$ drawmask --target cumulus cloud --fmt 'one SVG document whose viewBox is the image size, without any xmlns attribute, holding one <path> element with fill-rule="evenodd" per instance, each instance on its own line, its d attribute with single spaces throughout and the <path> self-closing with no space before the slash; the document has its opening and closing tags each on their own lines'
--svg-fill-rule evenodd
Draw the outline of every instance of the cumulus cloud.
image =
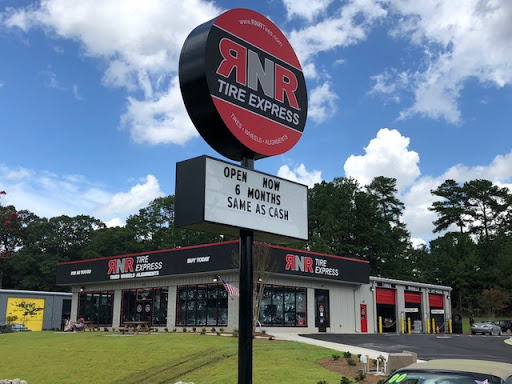
<svg viewBox="0 0 512 384">
<path fill-rule="evenodd" d="M 212 2 L 203 0 L 192 0 L 180 2 L 170 2 L 163 0 L 152 0 L 144 2 L 117 0 L 104 1 L 86 0 L 78 2 L 70 2 L 66 0 L 43 0 L 38 5 L 24 8 L 9 8 L 1 20 L 6 27 L 12 28 L 16 27 L 26 32 L 35 28 L 47 31 L 49 35 L 77 42 L 82 48 L 83 55 L 102 60 L 107 64 L 102 83 L 110 86 L 121 87 L 128 92 L 142 92 L 144 98 L 139 100 L 135 94 L 127 98 L 127 111 L 122 118 L 122 125 L 130 130 L 132 136 L 136 141 L 154 144 L 165 143 L 176 143 L 181 144 L 195 135 L 190 133 L 190 123 L 185 124 L 184 134 L 180 125 L 185 118 L 183 107 L 176 105 L 176 100 L 169 108 L 162 105 L 176 93 L 176 86 L 173 79 L 176 75 L 181 48 L 189 32 L 198 25 L 216 16 L 223 11 Z M 146 135 L 140 134 L 143 125 L 150 127 L 150 132 Z"/>
<path fill-rule="evenodd" d="M 354 177 L 363 185 L 368 184 L 376 176 L 396 177 L 399 191 L 399 197 L 405 206 L 403 220 L 407 225 L 415 246 L 424 244 L 434 237 L 433 231 L 434 227 L 432 223 L 436 218 L 435 213 L 428 210 L 438 198 L 431 194 L 431 190 L 436 190 L 446 179 L 452 179 L 460 183 L 476 179 L 486 179 L 498 185 L 508 187 L 512 192 L 512 151 L 507 154 L 496 156 L 490 164 L 471 167 L 460 164 L 453 165 L 440 175 L 436 176 L 426 175 L 420 177 L 419 160 L 419 155 L 415 152 L 408 149 L 410 139 L 402 136 L 397 130 L 381 129 L 376 136 L 365 149 L 366 154 L 361 156 L 351 155 L 344 164 L 346 176 Z"/>
<path fill-rule="evenodd" d="M 122 126 L 129 129 L 133 140 L 138 143 L 146 143 L 150 144 L 169 143 L 183 144 L 192 138 L 198 136 L 197 130 L 195 129 L 188 116 L 181 96 L 177 76 L 172 81 L 167 92 L 157 95 L 159 96 L 139 100 L 132 97 L 128 97 L 128 103 L 127 110 L 121 118 Z"/>
<path fill-rule="evenodd" d="M 324 82 L 323 84 L 315 88 L 310 92 L 310 96 L 308 112 L 308 117 L 319 123 L 323 122 L 328 118 L 334 115 L 337 109 L 336 100 L 337 102 L 338 97 L 335 93 L 331 91 L 331 86 L 329 82 Z"/>
<path fill-rule="evenodd" d="M 512 3 L 508 1 L 474 0 L 462 1 L 449 1 L 439 0 L 424 2 L 413 0 L 387 0 L 391 13 L 402 19 L 397 24 L 391 35 L 406 39 L 422 48 L 424 52 L 423 69 L 413 69 L 406 71 L 393 70 L 374 77 L 375 84 L 374 91 L 385 93 L 403 91 L 403 78 L 410 79 L 410 87 L 404 90 L 412 90 L 414 101 L 412 105 L 401 112 L 399 118 L 404 119 L 417 115 L 437 119 L 443 119 L 450 123 L 459 123 L 462 119 L 459 106 L 460 96 L 466 82 L 470 79 L 477 78 L 482 84 L 490 84 L 500 87 L 512 84 L 512 57 L 510 53 L 512 49 L 512 22 Z M 395 75 L 389 76 L 391 72 Z"/>
<path fill-rule="evenodd" d="M 373 25 L 377 20 L 386 16 L 387 12 L 380 3 L 372 0 L 351 0 L 328 17 L 315 24 L 309 25 L 300 29 L 293 29 L 289 34 L 289 38 L 292 45 L 296 51 L 299 58 L 304 65 L 313 65 L 312 61 L 314 57 L 320 53 L 329 51 L 339 47 L 345 47 L 353 45 L 365 40 Z M 316 73 L 316 70 L 309 68 L 308 73 Z"/>
<path fill-rule="evenodd" d="M 373 178 L 379 176 L 392 177 L 397 179 L 397 187 L 399 191 L 412 184 L 420 174 L 420 170 L 418 166 L 419 160 L 419 154 L 408 149 L 410 141 L 410 139 L 401 135 L 397 130 L 391 130 L 384 128 L 377 133 L 376 138 L 372 139 L 367 147 L 365 147 L 365 155 L 351 155 L 346 161 L 344 165 L 344 169 L 347 176 L 356 178 L 363 185 L 369 184 Z"/>
<path fill-rule="evenodd" d="M 284 165 L 279 168 L 278 172 L 278 176 L 292 181 L 307 185 L 310 189 L 316 184 L 322 181 L 321 171 L 316 170 L 309 172 L 306 168 L 304 164 L 300 164 L 300 165 L 292 170 L 290 168 L 288 165 Z"/>
<path fill-rule="evenodd" d="M 315 17 L 324 12 L 327 8 L 332 2 L 332 0 L 283 0 L 284 5 L 287 11 L 287 15 L 288 19 L 295 17 L 299 17 L 311 22 Z"/>
<path fill-rule="evenodd" d="M 108 202 L 94 209 L 95 214 L 101 217 L 115 217 L 108 222 L 112 223 L 118 222 L 122 219 L 113 216 L 121 214 L 124 218 L 131 213 L 135 213 L 140 209 L 148 205 L 153 199 L 163 196 L 159 183 L 155 176 L 151 175 L 147 175 L 140 183 L 135 185 L 127 192 L 120 192 L 115 194 L 109 198 Z"/>
<path fill-rule="evenodd" d="M 106 190 L 103 186 L 88 180 L 83 175 L 60 175 L 52 172 L 21 168 L 13 168 L 0 164 L 0 171 L 1 189 L 7 192 L 4 204 L 11 204 L 20 209 L 26 209 L 41 217 L 53 217 L 63 215 L 74 216 L 84 214 L 93 216 L 107 223 L 123 223 L 125 218 L 130 214 L 137 213 L 139 209 L 147 205 L 154 199 L 163 195 L 157 179 L 152 175 L 148 175 L 128 191 L 114 194 Z"/>
</svg>

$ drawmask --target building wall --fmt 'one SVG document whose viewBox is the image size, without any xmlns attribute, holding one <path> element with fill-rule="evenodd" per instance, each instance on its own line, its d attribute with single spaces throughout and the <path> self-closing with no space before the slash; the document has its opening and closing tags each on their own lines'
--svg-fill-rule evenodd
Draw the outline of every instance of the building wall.
<svg viewBox="0 0 512 384">
<path fill-rule="evenodd" d="M 42 326 L 42 330 L 59 329 L 61 328 L 62 318 L 63 314 L 62 313 L 63 304 L 64 300 L 70 300 L 73 296 L 69 293 L 37 291 L 8 290 L 0 290 L 0 322 L 5 324 L 7 313 L 7 304 L 10 298 L 44 299 L 44 309 Z M 20 323 L 21 321 L 18 320 L 14 322 Z"/>
</svg>

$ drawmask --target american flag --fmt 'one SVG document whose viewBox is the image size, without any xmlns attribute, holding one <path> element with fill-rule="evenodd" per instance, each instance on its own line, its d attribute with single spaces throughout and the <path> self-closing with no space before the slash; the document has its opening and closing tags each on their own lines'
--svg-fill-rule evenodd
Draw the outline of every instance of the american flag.
<svg viewBox="0 0 512 384">
<path fill-rule="evenodd" d="M 239 289 L 237 288 L 233 285 L 227 282 L 221 278 L 222 283 L 225 288 L 227 291 L 229 296 L 239 296 Z"/>
</svg>

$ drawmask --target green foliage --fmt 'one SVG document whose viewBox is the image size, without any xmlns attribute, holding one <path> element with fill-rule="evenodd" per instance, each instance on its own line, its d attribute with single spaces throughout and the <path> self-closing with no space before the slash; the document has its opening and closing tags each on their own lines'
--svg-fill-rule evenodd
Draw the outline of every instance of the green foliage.
<svg viewBox="0 0 512 384">
<path fill-rule="evenodd" d="M 362 372 L 358 372 L 360 373 L 355 377 L 355 381 L 358 382 L 363 381 L 366 377 L 366 373 Z"/>
<path fill-rule="evenodd" d="M 187 328 L 185 326 L 182 330 L 183 333 L 186 333 L 187 332 Z"/>
<path fill-rule="evenodd" d="M 337 361 L 341 356 L 338 354 L 333 354 L 332 357 L 334 361 Z"/>
<path fill-rule="evenodd" d="M 316 383 L 318 384 L 327 384 L 329 383 L 325 380 L 321 380 Z"/>
<path fill-rule="evenodd" d="M 357 363 L 353 360 L 355 359 L 349 358 L 347 360 L 348 365 L 351 366 L 356 366 Z"/>
<path fill-rule="evenodd" d="M 347 351 L 343 352 L 344 359 L 345 358 L 347 359 L 352 357 L 352 354 L 348 351 Z"/>
<path fill-rule="evenodd" d="M 342 376 L 340 382 L 340 384 L 350 384 L 353 382 L 350 379 L 344 376 Z"/>
</svg>

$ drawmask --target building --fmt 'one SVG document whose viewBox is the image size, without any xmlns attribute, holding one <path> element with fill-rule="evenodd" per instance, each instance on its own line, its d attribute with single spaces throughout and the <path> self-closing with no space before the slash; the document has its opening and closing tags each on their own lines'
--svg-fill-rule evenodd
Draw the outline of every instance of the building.
<svg viewBox="0 0 512 384">
<path fill-rule="evenodd" d="M 60 329 L 63 318 L 69 318 L 71 313 L 71 293 L 16 290 L 0 289 L 0 322 L 21 323 L 31 330 L 36 331 L 56 329 Z"/>
<path fill-rule="evenodd" d="M 57 267 L 57 284 L 71 286 L 72 292 L 71 318 L 76 318 L 79 314 L 101 327 L 119 328 L 127 321 L 147 321 L 152 326 L 182 329 L 186 327 L 238 329 L 238 296 L 229 296 L 220 279 L 238 287 L 238 269 L 235 262 L 239 249 L 238 240 L 219 243 L 62 263 Z M 259 309 L 259 326 L 266 331 L 286 328 L 288 332 L 307 333 L 322 332 L 345 333 L 402 332 L 402 322 L 407 325 L 410 318 L 412 332 L 427 332 L 434 316 L 437 325 L 446 328 L 451 314 L 449 287 L 370 277 L 368 263 L 364 261 L 270 245 L 261 245 L 262 249 L 268 249 L 268 268 L 273 271 L 266 281 Z M 256 266 L 254 272 L 256 278 L 260 277 Z"/>
</svg>

